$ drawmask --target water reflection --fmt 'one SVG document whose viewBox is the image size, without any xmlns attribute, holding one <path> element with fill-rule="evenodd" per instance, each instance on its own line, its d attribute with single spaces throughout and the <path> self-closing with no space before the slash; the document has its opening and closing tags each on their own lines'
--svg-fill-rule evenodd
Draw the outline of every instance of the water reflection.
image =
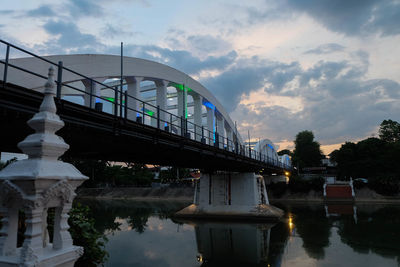
<svg viewBox="0 0 400 267">
<path fill-rule="evenodd" d="M 195 229 L 197 245 L 199 254 L 198 259 L 202 264 L 201 266 L 222 266 L 226 265 L 233 266 L 237 265 L 250 266 L 266 266 L 268 262 L 268 258 L 270 239 L 270 230 L 273 224 L 245 224 L 231 223 L 203 222 L 199 221 L 197 222 L 189 222 L 194 225 Z"/>
<path fill-rule="evenodd" d="M 97 201 L 87 203 L 92 209 L 96 222 L 96 228 L 109 234 L 107 249 L 110 253 L 110 259 L 106 266 L 266 266 L 306 266 L 315 265 L 348 266 L 350 261 L 352 266 L 398 266 L 400 262 L 400 207 L 395 205 L 342 205 L 304 204 L 300 205 L 273 203 L 286 211 L 286 218 L 276 224 L 221 223 L 205 221 L 178 222 L 170 219 L 174 212 L 184 207 L 188 203 L 113 201 Z"/>
<path fill-rule="evenodd" d="M 352 266 L 373 266 L 375 261 L 379 266 L 395 266 L 400 265 L 400 207 L 396 205 L 360 204 L 299 205 L 290 205 L 278 204 L 279 207 L 285 210 L 288 218 L 288 223 L 290 230 L 289 235 L 295 238 L 297 237 L 301 239 L 303 248 L 307 256 L 320 262 L 336 262 L 336 264 L 346 264 L 346 260 L 352 260 Z M 286 258 L 290 257 L 290 251 L 286 251 Z M 347 245 L 352 249 L 350 250 L 345 246 Z"/>
</svg>

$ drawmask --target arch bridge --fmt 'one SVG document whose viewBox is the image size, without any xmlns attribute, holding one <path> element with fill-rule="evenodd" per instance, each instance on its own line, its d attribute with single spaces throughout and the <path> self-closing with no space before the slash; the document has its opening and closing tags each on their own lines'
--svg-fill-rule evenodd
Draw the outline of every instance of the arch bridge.
<svg viewBox="0 0 400 267">
<path fill-rule="evenodd" d="M 68 125 L 59 133 L 72 145 L 69 154 L 118 161 L 139 161 L 148 163 L 217 170 L 242 171 L 246 170 L 253 171 L 281 172 L 291 168 L 289 164 L 281 162 L 276 154 L 266 152 L 262 146 L 254 149 L 246 147 L 232 120 L 220 102 L 201 84 L 186 74 L 168 66 L 152 61 L 136 58 L 111 55 L 71 55 L 39 56 L 4 41 L 0 41 L 5 47 L 5 59 L 0 66 L 0 73 L 4 73 L 1 106 L 7 116 L 2 116 L 3 124 L 10 125 L 10 131 L 2 134 L 2 151 L 13 151 L 28 130 L 24 123 L 19 122 L 35 111 L 40 103 L 47 71 L 50 64 L 56 68 L 57 98 L 58 111 Z M 19 58 L 10 59 L 12 54 L 18 54 Z"/>
<path fill-rule="evenodd" d="M 0 266 L 39 266 L 72 266 L 79 254 L 80 249 L 74 246 L 68 232 L 67 213 L 71 207 L 75 189 L 86 177 L 71 165 L 62 162 L 59 158 L 67 149 L 67 156 L 126 162 L 135 162 L 202 169 L 201 177 L 196 184 L 193 204 L 178 212 L 176 216 L 185 217 L 276 220 L 283 215 L 283 211 L 269 204 L 264 177 L 255 173 L 266 175 L 278 174 L 291 169 L 291 165 L 279 160 L 272 142 L 265 140 L 259 142 L 254 150 L 244 144 L 227 112 L 214 96 L 199 83 L 184 73 L 162 64 L 141 59 L 108 55 L 63 55 L 41 57 L 0 39 L 0 54 L 4 47 L 4 60 L 0 60 L 0 71 L 3 75 L 0 87 L 0 152 L 18 152 L 17 144 L 29 158 L 12 163 L 0 171 L 0 208 L 3 226 L 0 235 Z M 25 208 L 27 226 L 23 248 L 17 248 L 18 209 Z M 47 208 L 56 208 L 53 244 L 49 244 L 46 236 Z M 58 133 L 66 142 L 54 133 L 60 129 Z"/>
</svg>

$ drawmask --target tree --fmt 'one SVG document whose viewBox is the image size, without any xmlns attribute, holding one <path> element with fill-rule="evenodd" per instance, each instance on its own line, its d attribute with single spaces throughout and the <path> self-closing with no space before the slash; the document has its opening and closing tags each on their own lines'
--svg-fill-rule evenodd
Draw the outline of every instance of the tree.
<svg viewBox="0 0 400 267">
<path fill-rule="evenodd" d="M 390 120 L 384 120 L 380 125 L 379 131 L 379 135 L 380 139 L 389 143 L 392 143 L 400 141 L 400 125 L 398 122 Z"/>
<path fill-rule="evenodd" d="M 295 148 L 293 152 L 293 156 L 292 160 L 295 166 L 302 168 L 308 166 L 319 166 L 323 155 L 320 149 L 320 144 L 314 140 L 314 134 L 310 131 L 305 131 L 299 132 L 296 136 L 295 144 Z"/>
<path fill-rule="evenodd" d="M 291 151 L 287 149 L 284 149 L 276 153 L 280 156 L 281 156 L 285 154 L 290 155 L 292 155 L 292 152 Z"/>
</svg>

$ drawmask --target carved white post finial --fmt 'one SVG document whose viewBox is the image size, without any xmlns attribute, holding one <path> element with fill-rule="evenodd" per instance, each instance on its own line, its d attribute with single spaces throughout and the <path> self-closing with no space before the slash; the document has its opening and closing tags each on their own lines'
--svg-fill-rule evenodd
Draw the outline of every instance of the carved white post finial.
<svg viewBox="0 0 400 267">
<path fill-rule="evenodd" d="M 47 111 L 53 113 L 57 112 L 56 111 L 56 107 L 54 101 L 55 91 L 54 72 L 54 68 L 52 65 L 49 69 L 48 74 L 48 79 L 46 83 L 45 84 L 45 88 L 44 92 L 45 96 L 39 111 Z"/>
<path fill-rule="evenodd" d="M 63 139 L 54 133 L 64 126 L 64 122 L 59 117 L 56 113 L 56 106 L 54 100 L 55 93 L 54 91 L 55 85 L 53 75 L 54 77 L 54 67 L 49 67 L 48 79 L 45 85 L 44 98 L 40 107 L 39 112 L 35 114 L 33 118 L 28 121 L 28 125 L 36 131 L 36 133 L 30 135 L 23 141 L 18 144 L 18 147 L 31 158 L 45 157 L 57 160 L 69 147 L 69 145 L 65 143 Z"/>
<path fill-rule="evenodd" d="M 68 214 L 75 196 L 74 190 L 87 178 L 72 165 L 57 159 L 69 148 L 62 138 L 54 134 L 65 125 L 56 112 L 56 106 L 54 100 L 55 93 L 54 68 L 50 66 L 47 80 L 45 86 L 44 97 L 38 112 L 29 120 L 28 125 L 36 131 L 17 145 L 24 153 L 28 155 L 28 159 L 16 161 L 0 171 L 0 212 L 3 217 L 3 227 L 0 231 L 0 266 L 55 266 L 73 267 L 76 260 L 83 252 L 82 248 L 73 245 L 71 236 L 68 230 Z M 17 248 L 17 237 L 18 211 L 23 207 L 26 218 L 26 230 L 24 234 L 25 239 L 21 248 Z M 48 243 L 46 232 L 47 212 L 49 208 L 55 208 L 55 215 L 53 233 L 53 244 Z"/>
</svg>

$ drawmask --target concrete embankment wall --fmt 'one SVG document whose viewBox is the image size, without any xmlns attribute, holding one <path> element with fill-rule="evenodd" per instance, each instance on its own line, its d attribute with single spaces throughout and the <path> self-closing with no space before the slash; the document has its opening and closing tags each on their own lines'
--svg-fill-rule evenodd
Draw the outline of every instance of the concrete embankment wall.
<svg viewBox="0 0 400 267">
<path fill-rule="evenodd" d="M 193 202 L 194 188 L 190 187 L 178 188 L 168 187 L 149 188 L 145 187 L 143 188 L 81 188 L 77 190 L 78 197 L 83 198 L 112 199 L 125 199 L 148 200 L 175 200 Z M 269 201 L 300 201 L 323 202 L 324 200 L 322 192 L 317 192 L 311 191 L 308 193 L 300 193 L 292 194 L 288 192 L 278 198 L 274 198 L 272 192 L 268 191 Z M 400 196 L 389 197 L 380 195 L 373 191 L 367 188 L 362 188 L 364 189 L 355 190 L 355 202 L 400 202 Z"/>
<path fill-rule="evenodd" d="M 312 190 L 307 193 L 295 193 L 287 192 L 278 198 L 274 198 L 272 191 L 268 191 L 269 201 L 290 201 L 297 202 L 295 201 L 302 202 L 304 201 L 309 202 L 325 202 L 322 192 L 316 192 Z M 355 189 L 355 199 L 354 197 L 355 202 L 380 202 L 385 203 L 394 202 L 396 203 L 400 202 L 400 194 L 395 196 L 383 196 L 368 188 L 364 188 L 360 189 Z"/>
<path fill-rule="evenodd" d="M 176 188 L 172 187 L 159 187 L 155 188 L 147 187 L 140 188 L 139 186 L 135 188 L 81 188 L 77 190 L 78 197 L 82 198 L 86 198 L 111 199 L 129 199 L 148 200 L 155 199 L 153 200 L 164 199 L 176 200 L 189 201 L 193 201 L 194 189 L 195 188 L 189 187 Z"/>
</svg>

